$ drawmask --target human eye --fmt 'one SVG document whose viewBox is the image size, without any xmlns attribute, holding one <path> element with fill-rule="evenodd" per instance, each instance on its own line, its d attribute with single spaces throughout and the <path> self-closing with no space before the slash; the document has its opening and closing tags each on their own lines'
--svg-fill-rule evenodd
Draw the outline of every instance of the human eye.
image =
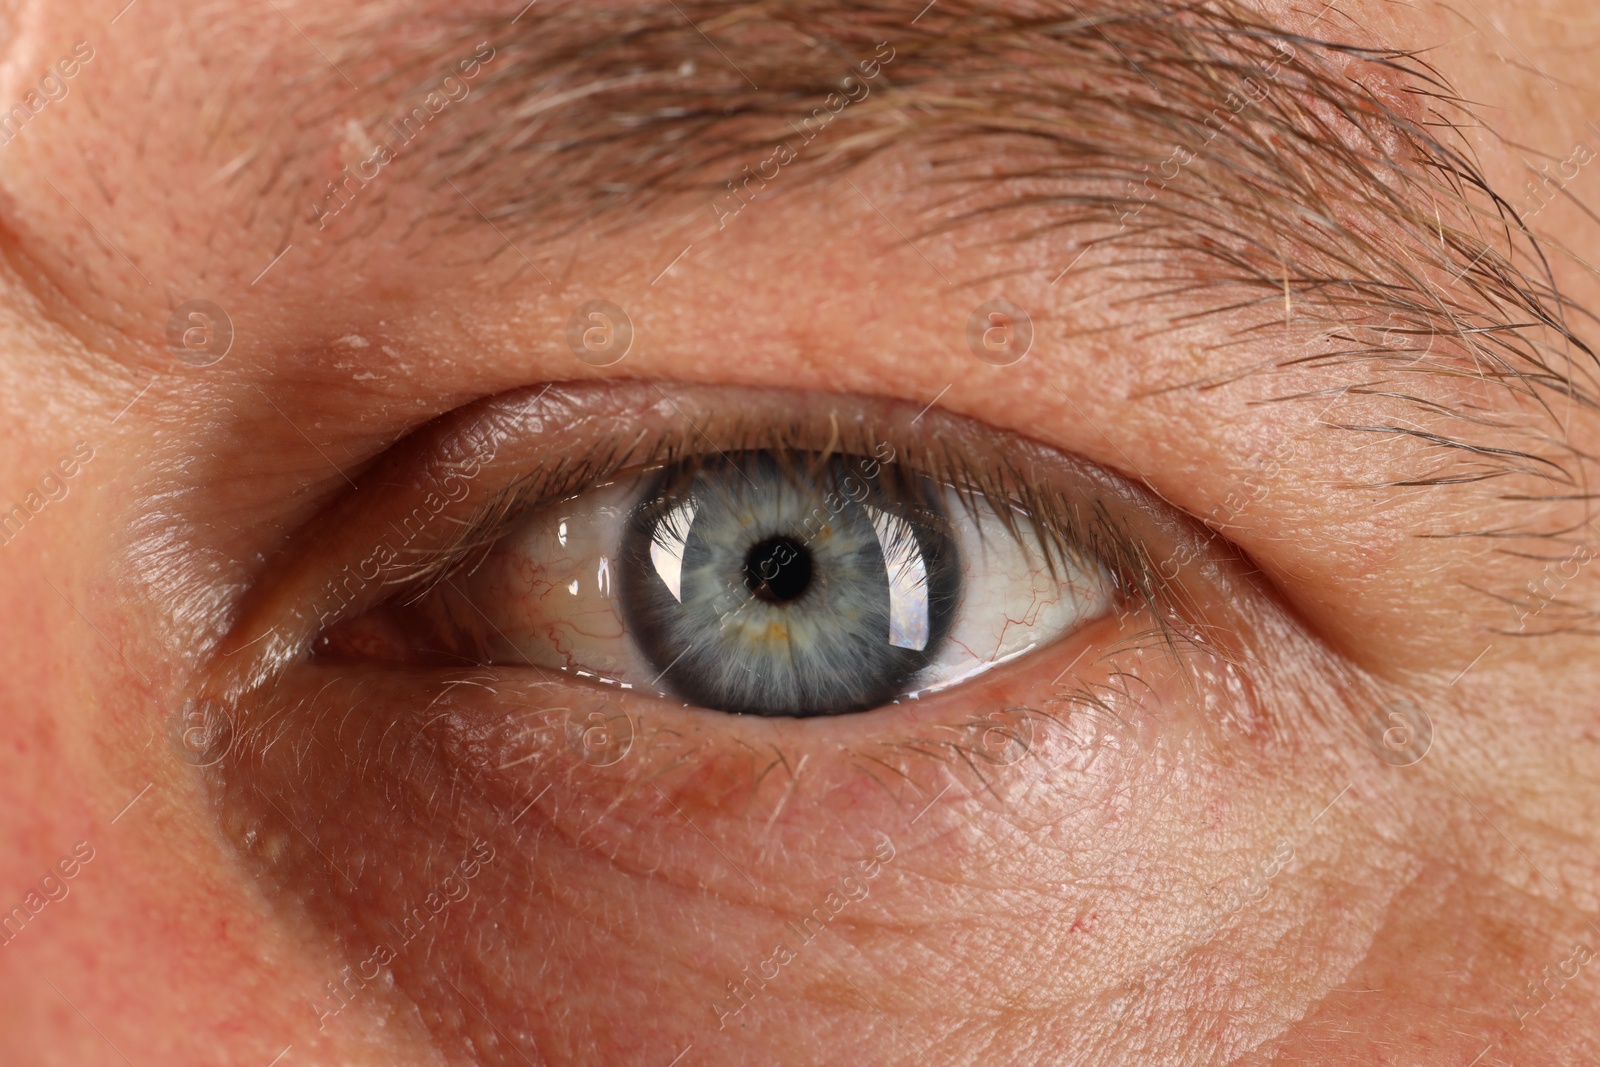
<svg viewBox="0 0 1600 1067">
<path fill-rule="evenodd" d="M 720 448 L 680 426 L 663 430 L 645 447 L 622 454 L 615 444 L 641 431 L 624 423 L 577 462 L 587 482 L 536 467 L 464 524 L 444 562 L 425 564 L 428 580 L 324 634 L 317 645 L 324 655 L 455 665 L 534 666 L 711 709 L 752 715 L 810 717 L 862 711 L 956 687 L 1104 619 L 1123 594 L 1082 499 L 1050 478 L 1045 467 L 1019 468 L 1002 444 L 983 453 L 953 434 L 937 452 L 900 428 L 875 429 L 873 404 L 832 401 L 785 425 L 732 427 Z"/>
<path fill-rule="evenodd" d="M 481 1062 L 514 1062 L 483 1017 L 519 1035 L 601 1025 L 565 1013 L 573 989 L 635 931 L 633 915 L 683 936 L 714 918 L 734 929 L 705 975 L 680 980 L 694 1006 L 651 1016 L 650 1026 L 710 1044 L 733 1032 L 727 978 L 774 958 L 786 921 L 804 925 L 819 900 L 888 931 L 923 910 L 959 911 L 997 830 L 1066 834 L 1092 852 L 1126 801 L 1161 797 L 1185 727 L 1241 690 L 1217 652 L 1260 600 L 1213 536 L 1144 486 L 1019 429 L 887 396 L 659 379 L 522 386 L 467 402 L 395 439 L 304 515 L 250 592 L 194 703 L 233 729 L 209 776 L 222 833 L 277 903 L 334 931 L 352 971 L 309 997 L 318 1029 L 343 1027 L 370 974 L 388 974 L 435 1032 L 487 1043 Z M 472 1020 L 449 1016 L 465 994 L 483 1006 Z"/>
</svg>

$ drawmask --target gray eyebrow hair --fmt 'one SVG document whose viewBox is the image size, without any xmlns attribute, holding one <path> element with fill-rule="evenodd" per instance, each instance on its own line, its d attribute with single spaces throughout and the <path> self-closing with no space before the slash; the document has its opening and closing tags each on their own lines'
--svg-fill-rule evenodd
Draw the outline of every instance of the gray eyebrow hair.
<svg viewBox="0 0 1600 1067">
<path fill-rule="evenodd" d="M 497 56 L 475 88 L 485 99 L 434 146 L 427 175 L 462 190 L 461 220 L 549 237 L 586 222 L 627 226 L 667 203 L 724 226 L 775 183 L 827 180 L 892 147 L 925 152 L 939 198 L 922 213 L 919 234 L 949 232 L 984 220 L 1016 240 L 1068 250 L 1040 270 L 1116 271 L 1114 306 L 1142 318 L 1150 335 L 1225 314 L 1234 328 L 1229 350 L 1271 339 L 1284 353 L 1174 388 L 1215 388 L 1249 375 L 1340 366 L 1349 376 L 1344 393 L 1381 394 L 1401 404 L 1407 417 L 1344 429 L 1419 443 L 1432 466 L 1398 473 L 1382 486 L 1445 484 L 1525 476 L 1556 483 L 1550 498 L 1573 496 L 1581 479 L 1560 429 L 1568 406 L 1597 407 L 1592 351 L 1568 321 L 1590 317 L 1558 291 L 1543 248 L 1509 202 L 1489 187 L 1468 146 L 1479 124 L 1448 84 L 1416 54 L 1326 38 L 1340 17 L 1330 4 L 1298 30 L 1272 24 L 1232 1 L 1048 0 L 998 7 L 971 0 L 940 0 L 916 14 L 885 0 L 686 0 L 619 5 L 546 0 L 515 22 L 464 26 L 416 67 L 472 50 L 467 41 L 493 40 Z M 1472 387 L 1440 395 L 1451 384 L 1492 383 L 1543 422 L 1530 428 L 1489 410 Z M 1283 396 L 1322 406 L 1330 394 Z M 775 163 L 782 144 L 796 159 Z"/>
</svg>

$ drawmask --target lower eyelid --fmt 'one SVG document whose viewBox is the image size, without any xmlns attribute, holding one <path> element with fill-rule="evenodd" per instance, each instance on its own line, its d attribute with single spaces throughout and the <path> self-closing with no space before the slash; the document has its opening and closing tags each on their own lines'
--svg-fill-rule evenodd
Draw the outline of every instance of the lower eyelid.
<svg viewBox="0 0 1600 1067">
<path fill-rule="evenodd" d="M 1072 732 L 1044 721 L 1017 730 L 962 702 L 943 701 L 889 716 L 831 720 L 773 720 L 693 712 L 525 671 L 421 672 L 333 669 L 302 665 L 254 701 L 256 728 L 243 731 L 226 756 L 219 821 L 246 863 L 293 914 L 309 913 L 366 946 L 373 933 L 400 926 L 422 890 L 439 884 L 435 874 L 393 890 L 395 872 L 417 873 L 424 854 L 460 858 L 478 835 L 505 847 L 474 885 L 470 935 L 486 924 L 511 948 L 539 950 L 537 927 L 521 922 L 578 884 L 573 873 L 603 873 L 616 888 L 645 877 L 657 892 L 708 894 L 751 906 L 771 906 L 811 877 L 819 857 L 861 854 L 887 833 L 908 870 L 940 879 L 994 845 L 972 805 L 1014 804 L 1038 816 L 1042 783 L 1073 793 L 1074 810 L 1054 817 L 1060 833 L 1092 835 L 1099 801 L 1127 788 L 1133 762 L 1093 757 L 1098 746 L 1128 746 L 1108 733 L 1097 742 L 1086 717 L 1072 719 Z M 443 960 L 412 952 L 398 981 L 421 981 L 454 950 L 442 944 Z M 985 744 L 997 732 L 1026 744 Z"/>
<path fill-rule="evenodd" d="M 783 791 L 781 767 L 810 767 L 807 786 L 835 817 L 900 810 L 902 799 L 886 804 L 884 783 L 873 778 L 892 765 L 897 791 L 933 797 L 963 765 L 1002 770 L 1019 788 L 1043 773 L 1061 787 L 1078 777 L 1084 801 L 1117 785 L 1092 763 L 1097 748 L 1139 746 L 1148 730 L 1135 704 L 1118 705 L 1125 722 L 1106 710 L 1075 703 L 1059 675 L 1064 663 L 1076 663 L 1081 682 L 1104 693 L 1115 663 L 1098 661 L 1094 651 L 1141 624 L 1106 618 L 1064 644 L 1060 655 L 1026 668 L 1014 663 L 997 671 L 969 694 L 951 691 L 871 716 L 799 719 L 735 716 L 666 704 L 647 696 L 527 668 L 401 671 L 380 667 L 306 666 L 263 695 L 253 717 L 272 728 L 246 731 L 228 756 L 231 764 L 280 764 L 277 772 L 295 780 L 315 770 L 300 765 L 306 733 L 338 727 L 345 739 L 322 742 L 342 768 L 331 780 L 368 776 L 364 766 L 382 744 L 418 745 L 415 757 L 385 757 L 390 775 L 400 766 L 418 789 L 434 774 L 450 777 L 467 770 L 514 812 L 547 785 L 557 786 L 535 810 L 581 829 L 576 810 L 610 811 L 610 820 L 659 837 L 661 819 L 671 810 L 644 783 L 657 782 L 701 828 L 768 815 Z M 1013 751 L 996 751 L 996 726 L 1021 744 Z M 822 814 L 796 811 L 796 819 L 809 828 Z M 976 778 L 967 783 L 977 793 L 987 786 Z"/>
</svg>

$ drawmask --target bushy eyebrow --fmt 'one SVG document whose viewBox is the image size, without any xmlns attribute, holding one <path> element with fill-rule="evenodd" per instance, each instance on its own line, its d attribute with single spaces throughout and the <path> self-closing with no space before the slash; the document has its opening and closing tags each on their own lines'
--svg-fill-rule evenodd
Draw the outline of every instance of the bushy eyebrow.
<svg viewBox="0 0 1600 1067">
<path fill-rule="evenodd" d="M 1439 463 L 1389 484 L 1451 483 L 1529 474 L 1572 488 L 1578 479 L 1558 433 L 1570 406 L 1596 407 L 1592 353 L 1568 319 L 1580 314 L 1556 288 L 1542 249 L 1510 204 L 1490 188 L 1468 148 L 1472 114 L 1417 55 L 1333 39 L 1348 28 L 1332 5 L 1299 18 L 1299 30 L 1273 24 L 1230 0 L 1048 0 L 1004 5 L 941 0 L 915 11 L 887 0 L 685 0 L 623 4 L 544 0 L 513 22 L 470 26 L 417 63 L 419 71 L 484 39 L 495 51 L 474 88 L 484 98 L 430 148 L 432 176 L 463 193 L 452 205 L 467 222 L 549 235 L 587 220 L 627 225 L 665 203 L 723 225 L 776 181 L 823 181 L 890 147 L 921 151 L 942 194 L 920 220 L 923 233 L 985 220 L 1056 254 L 1037 268 L 1052 275 L 1115 268 L 1118 300 L 1160 330 L 1227 313 L 1241 352 L 1270 330 L 1278 354 L 1264 363 L 1225 359 L 1208 388 L 1252 373 L 1341 365 L 1345 391 L 1381 393 L 1401 403 L 1409 417 L 1352 430 L 1423 441 Z M 1525 433 L 1485 409 L 1483 382 L 1544 423 Z M 1440 396 L 1440 381 L 1469 386 Z"/>
</svg>

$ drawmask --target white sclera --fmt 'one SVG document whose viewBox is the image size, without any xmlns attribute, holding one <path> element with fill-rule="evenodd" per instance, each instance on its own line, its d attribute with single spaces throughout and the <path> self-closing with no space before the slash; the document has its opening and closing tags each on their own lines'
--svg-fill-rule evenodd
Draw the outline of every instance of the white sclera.
<svg viewBox="0 0 1600 1067">
<path fill-rule="evenodd" d="M 963 599 L 950 632 L 933 662 L 917 676 L 917 692 L 945 689 L 1044 646 L 1110 611 L 1112 583 L 1102 570 L 1056 557 L 1053 575 L 1043 548 L 1030 522 L 1019 514 L 1010 530 L 992 505 L 980 500 L 973 508 L 950 489 L 945 500 L 963 563 Z"/>
<path fill-rule="evenodd" d="M 510 530 L 471 574 L 455 583 L 472 604 L 455 612 L 464 621 L 481 612 L 476 632 L 481 646 L 494 662 L 527 664 L 566 670 L 618 681 L 637 681 L 639 654 L 627 638 L 616 593 L 615 566 L 624 523 L 638 491 L 637 479 L 597 487 L 561 504 L 529 514 Z"/>
</svg>

